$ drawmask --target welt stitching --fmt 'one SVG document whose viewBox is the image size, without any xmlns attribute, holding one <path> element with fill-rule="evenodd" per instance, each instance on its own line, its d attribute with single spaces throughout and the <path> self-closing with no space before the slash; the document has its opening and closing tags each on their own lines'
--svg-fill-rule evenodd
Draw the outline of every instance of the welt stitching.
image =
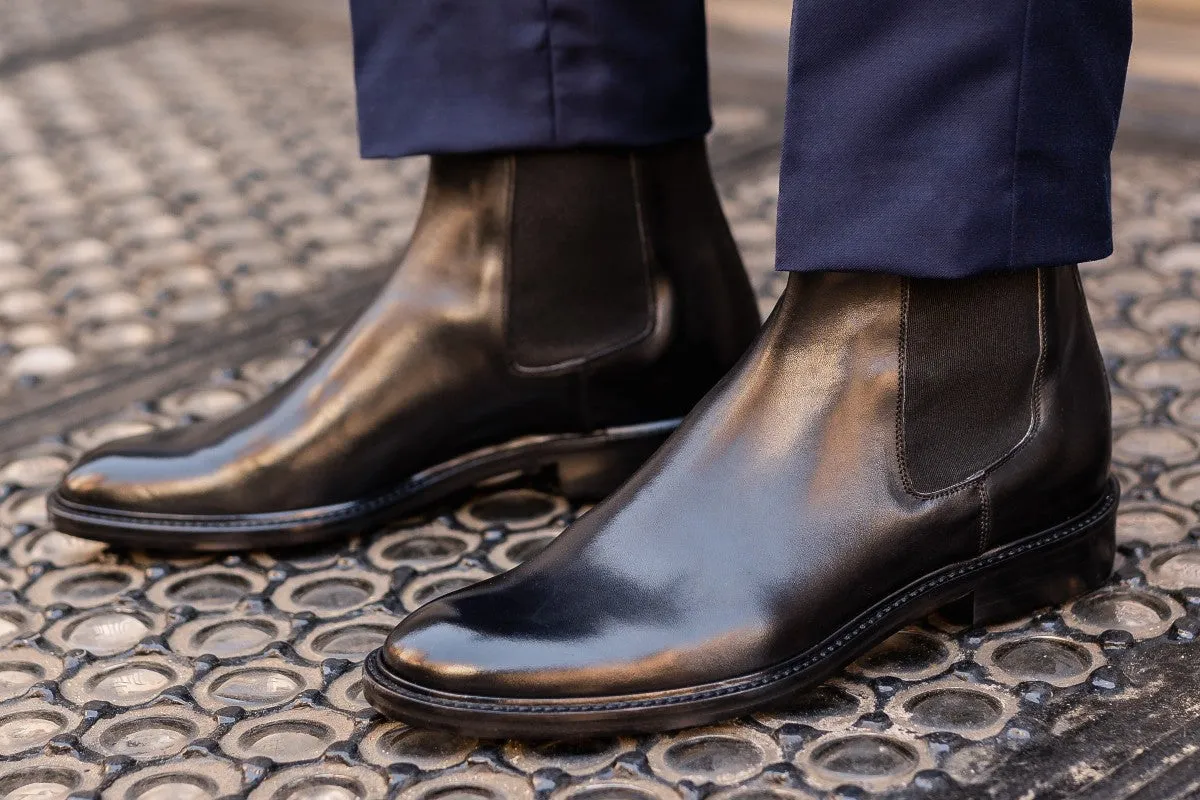
<svg viewBox="0 0 1200 800">
<path fill-rule="evenodd" d="M 897 387 L 895 433 L 895 446 L 897 463 L 904 487 L 911 494 L 919 496 L 912 485 L 906 460 L 904 430 L 905 396 L 905 387 L 907 368 L 907 332 L 909 305 L 909 281 L 906 277 L 902 280 L 901 299 L 901 309 L 897 347 L 898 351 Z"/>
<path fill-rule="evenodd" d="M 990 537 L 991 521 L 991 502 L 985 479 L 980 480 L 978 484 L 978 489 L 980 497 L 980 511 L 981 515 L 980 524 L 979 549 L 980 554 L 986 552 L 988 542 Z"/>
<path fill-rule="evenodd" d="M 908 280 L 903 278 L 901 293 L 901 309 L 897 347 L 897 391 L 895 416 L 896 418 L 894 435 L 897 464 L 906 490 L 912 491 L 909 479 L 904 450 L 903 423 L 905 391 L 907 347 Z"/>
<path fill-rule="evenodd" d="M 856 626 L 799 663 L 740 684 L 678 697 L 565 706 L 545 705 L 509 706 L 486 702 L 437 699 L 431 704 L 470 710 L 493 710 L 514 713 L 539 713 L 597 711 L 651 707 L 701 701 L 764 687 L 803 671 L 836 652 L 867 629 L 896 609 L 944 584 L 1070 537 L 1090 527 L 1109 512 L 1115 504 L 1115 493 L 1109 488 L 1100 507 L 1083 519 L 1050 535 L 996 552 L 991 556 L 978 558 L 958 569 L 921 583 L 871 615 Z M 419 695 L 401 690 L 391 689 L 408 697 L 425 700 Z M 368 659 L 367 666 L 370 671 L 378 670 L 372 659 Z"/>
</svg>

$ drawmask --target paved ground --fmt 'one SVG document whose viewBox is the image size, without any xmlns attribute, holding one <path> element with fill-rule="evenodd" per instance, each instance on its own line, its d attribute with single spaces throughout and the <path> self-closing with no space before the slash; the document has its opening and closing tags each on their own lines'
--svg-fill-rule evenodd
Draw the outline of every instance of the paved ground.
<svg viewBox="0 0 1200 800">
<path fill-rule="evenodd" d="M 1200 783 L 1200 331 L 1200 163 L 1181 112 L 1137 117 L 1116 160 L 1117 254 L 1085 269 L 1087 286 L 1113 376 L 1118 471 L 1124 490 L 1120 568 L 1109 589 L 999 629 L 960 630 L 935 617 L 898 635 L 840 677 L 781 712 L 663 736 L 568 743 L 475 742 L 384 724 L 362 705 L 358 662 L 401 616 L 424 601 L 526 559 L 579 512 L 535 480 L 491 489 L 427 518 L 407 520 L 334 550 L 189 560 L 108 551 L 46 528 L 42 495 L 81 450 L 118 436 L 225 413 L 269 389 L 298 367 L 318 339 L 362 304 L 403 247 L 418 204 L 422 162 L 366 163 L 355 160 L 347 52 L 340 6 L 316 0 L 248 4 L 202 0 L 0 0 L 0 414 L 0 636 L 0 798 L 103 797 L 182 800 L 235 796 L 306 800 L 364 797 L 780 800 L 817 797 L 1040 798 L 1185 798 Z M 779 37 L 720 29 L 714 33 L 719 129 L 712 144 L 724 198 L 766 309 L 781 286 L 773 274 L 774 153 L 780 110 Z M 1144 108 L 1171 109 L 1185 88 L 1134 96 Z"/>
</svg>

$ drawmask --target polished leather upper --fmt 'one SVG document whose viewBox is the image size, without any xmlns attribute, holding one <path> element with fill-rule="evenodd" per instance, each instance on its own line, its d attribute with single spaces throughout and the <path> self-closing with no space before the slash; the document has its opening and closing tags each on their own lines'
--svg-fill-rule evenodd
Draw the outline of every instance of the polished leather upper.
<svg viewBox="0 0 1200 800">
<path fill-rule="evenodd" d="M 382 654 L 397 677 L 429 689 L 479 696 L 537 698 L 623 695 L 709 684 L 769 669 L 815 645 L 881 598 L 936 570 L 1080 512 L 1102 494 L 1109 467 L 1109 411 L 1106 381 L 1073 267 L 1040 271 L 1040 366 L 1033 426 L 1013 450 L 955 489 L 919 496 L 903 477 L 898 395 L 903 378 L 899 348 L 905 279 L 887 275 L 795 274 L 755 346 L 694 411 L 655 456 L 617 493 L 581 518 L 538 555 L 503 575 L 435 601 L 412 614 L 391 634 Z"/>
<path fill-rule="evenodd" d="M 253 514 L 324 506 L 372 497 L 422 470 L 475 449 L 530 435 L 572 433 L 683 416 L 744 350 L 759 328 L 756 306 L 713 189 L 702 142 L 691 142 L 633 153 L 577 154 L 629 171 L 638 240 L 619 249 L 645 258 L 624 271 L 649 289 L 644 307 L 605 310 L 603 294 L 587 309 L 593 330 L 609 319 L 614 330 L 644 330 L 644 334 L 551 371 L 532 374 L 515 361 L 523 343 L 514 339 L 511 245 L 516 175 L 540 154 L 435 156 L 424 208 L 404 260 L 376 299 L 287 383 L 231 417 L 114 442 L 86 455 L 59 488 L 66 500 L 113 510 L 170 514 Z M 578 263 L 521 263 L 522 274 L 548 283 L 578 279 Z M 578 249 L 618 250 L 609 243 L 588 238 L 587 218 L 581 220 Z M 683 224 L 668 218 L 681 212 L 659 208 L 668 201 L 687 210 Z M 567 215 L 578 198 L 562 196 Z"/>
</svg>

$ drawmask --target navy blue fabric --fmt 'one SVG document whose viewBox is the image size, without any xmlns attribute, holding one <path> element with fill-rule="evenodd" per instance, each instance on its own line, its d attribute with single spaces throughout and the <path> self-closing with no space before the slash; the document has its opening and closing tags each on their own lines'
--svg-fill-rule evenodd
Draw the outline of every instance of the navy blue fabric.
<svg viewBox="0 0 1200 800">
<path fill-rule="evenodd" d="M 942 278 L 1098 259 L 1111 252 L 1109 155 L 1115 135 L 1132 33 L 1131 0 L 796 0 L 781 173 L 777 266 L 788 271 L 860 270 Z M 710 127 L 703 0 L 352 0 L 362 154 L 369 156 L 598 145 L 641 146 L 700 136 Z"/>
<path fill-rule="evenodd" d="M 777 267 L 795 271 L 869 271 L 942 278 L 1099 259 L 1111 252 L 1110 157 L 1122 95 L 1132 33 L 1130 0 L 872 0 L 868 4 L 835 0 L 796 0 L 780 187 Z"/>
<path fill-rule="evenodd" d="M 700 0 L 351 0 L 361 149 L 366 157 L 514 149 L 649 145 L 702 136 L 711 128 L 704 8 Z"/>
</svg>

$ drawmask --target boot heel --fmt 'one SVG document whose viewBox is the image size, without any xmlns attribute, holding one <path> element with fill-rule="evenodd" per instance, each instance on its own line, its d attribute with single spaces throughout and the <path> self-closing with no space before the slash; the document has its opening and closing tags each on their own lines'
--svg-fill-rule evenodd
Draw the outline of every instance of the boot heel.
<svg viewBox="0 0 1200 800">
<path fill-rule="evenodd" d="M 664 433 L 609 443 L 605 447 L 562 456 L 557 463 L 557 474 L 561 490 L 566 497 L 574 501 L 586 502 L 599 500 L 610 494 L 630 477 L 658 448 L 668 435 Z"/>
<path fill-rule="evenodd" d="M 1103 586 L 1112 574 L 1116 545 L 1116 505 L 1082 532 L 1051 548 L 1039 548 L 1014 559 L 982 578 L 972 593 L 941 609 L 942 616 L 954 623 L 981 626 L 1014 620 L 1041 608 L 1060 605 L 1075 597 Z"/>
</svg>

